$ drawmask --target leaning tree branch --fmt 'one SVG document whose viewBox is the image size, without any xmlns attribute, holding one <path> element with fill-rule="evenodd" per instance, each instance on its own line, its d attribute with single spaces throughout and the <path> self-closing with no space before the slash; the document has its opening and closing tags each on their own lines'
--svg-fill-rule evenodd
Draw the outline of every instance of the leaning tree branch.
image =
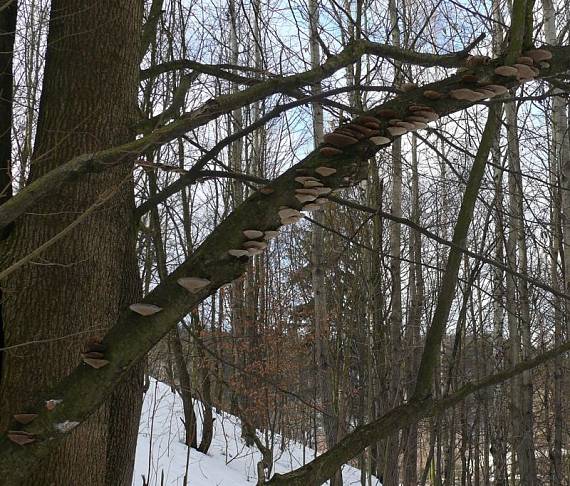
<svg viewBox="0 0 570 486">
<path fill-rule="evenodd" d="M 136 363 L 193 308 L 226 284 L 243 275 L 247 266 L 247 257 L 238 258 L 228 255 L 229 250 L 243 248 L 245 230 L 276 231 L 281 225 L 279 212 L 283 206 L 302 210 L 302 205 L 294 195 L 300 184 L 294 179 L 301 175 L 314 175 L 319 167 L 326 166 L 337 172 L 322 178 L 331 189 L 352 185 L 367 176 L 367 160 L 381 148 L 369 139 L 364 139 L 347 147 L 338 155 L 327 157 L 318 149 L 269 184 L 252 195 L 224 220 L 185 261 L 144 298 L 144 302 L 161 307 L 161 311 L 146 318 L 126 309 L 122 312 L 117 323 L 104 338 L 106 366 L 96 370 L 82 363 L 66 378 L 52 389 L 37 397 L 37 403 L 29 405 L 29 410 L 38 412 L 38 417 L 30 424 L 19 428 L 32 435 L 37 441 L 24 447 L 12 443 L 4 436 L 0 438 L 0 485 L 17 484 L 70 433 L 96 411 Z M 257 85 L 234 95 L 223 96 L 199 110 L 137 141 L 93 155 L 85 155 L 51 172 L 26 188 L 17 196 L 0 207 L 0 227 L 12 221 L 38 200 L 60 187 L 62 177 L 66 181 L 90 171 L 101 171 L 121 157 L 138 155 L 151 145 L 164 143 L 181 135 L 190 127 L 202 124 L 237 105 L 276 90 L 306 83 L 337 69 L 349 57 L 341 57 L 300 75 Z M 382 116 L 382 110 L 391 109 L 404 120 L 411 104 L 422 103 L 442 116 L 473 106 L 474 102 L 457 100 L 447 96 L 435 101 L 422 96 L 425 88 L 443 93 L 465 86 L 466 81 L 458 74 L 446 79 L 406 93 L 367 112 L 377 119 L 381 133 L 387 134 L 388 120 Z M 517 84 L 517 80 L 494 75 L 494 68 L 503 61 L 497 60 L 476 69 L 478 79 L 511 88 Z M 570 47 L 553 49 L 554 56 L 548 72 L 567 69 L 570 64 Z M 179 278 L 196 277 L 208 280 L 208 285 L 191 294 L 177 283 Z M 45 400 L 58 400 L 54 410 L 46 410 Z M 46 182 L 55 184 L 55 188 L 46 187 Z"/>
<path fill-rule="evenodd" d="M 423 53 L 390 45 L 370 41 L 366 39 L 355 39 L 340 53 L 351 51 L 354 56 L 352 60 L 354 62 L 363 55 L 372 55 L 426 67 L 432 67 L 436 66 L 452 68 L 461 66 L 471 50 L 484 39 L 486 34 L 482 34 L 462 50 L 454 53 L 440 55 L 438 54 Z M 197 61 L 185 59 L 165 62 L 140 71 L 140 79 L 145 80 L 170 71 L 189 69 L 218 78 L 246 85 L 252 85 L 263 81 L 257 78 L 242 76 L 227 71 L 227 65 L 204 64 Z M 276 77 L 277 75 L 262 71 L 256 71 L 265 76 Z M 251 70 L 244 67 L 234 66 L 230 69 Z M 333 55 L 329 58 L 338 57 Z"/>
<path fill-rule="evenodd" d="M 276 473 L 266 484 L 270 486 L 303 486 L 309 484 L 321 484 L 332 476 L 336 470 L 370 445 L 405 427 L 415 423 L 424 418 L 439 415 L 449 408 L 459 403 L 469 396 L 487 388 L 504 382 L 528 370 L 532 369 L 569 351 L 570 351 L 570 341 L 528 360 L 523 361 L 511 368 L 488 376 L 479 381 L 466 383 L 455 392 L 439 400 L 429 398 L 423 399 L 413 399 L 409 402 L 393 409 L 381 417 L 365 425 L 358 427 L 344 437 L 332 448 L 297 470 L 281 475 Z"/>
<path fill-rule="evenodd" d="M 418 372 L 413 396 L 419 400 L 431 394 L 433 375 L 436 365 L 442 340 L 448 321 L 449 315 L 454 297 L 463 254 L 460 249 L 466 246 L 467 238 L 481 184 L 484 176 L 486 164 L 493 143 L 496 137 L 499 124 L 500 105 L 490 107 L 484 131 L 473 164 L 463 197 L 452 239 L 454 246 L 450 248 L 445 271 L 438 294 L 437 304 L 427 334 Z"/>
</svg>

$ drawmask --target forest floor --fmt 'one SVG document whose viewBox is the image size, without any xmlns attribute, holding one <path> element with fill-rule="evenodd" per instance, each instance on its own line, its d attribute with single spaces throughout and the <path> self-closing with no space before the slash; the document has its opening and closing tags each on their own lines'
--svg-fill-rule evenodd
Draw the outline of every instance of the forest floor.
<svg viewBox="0 0 570 486">
<path fill-rule="evenodd" d="M 207 456 L 183 445 L 184 428 L 181 420 L 184 416 L 180 397 L 172 392 L 169 386 L 153 379 L 145 397 L 140 424 L 135 466 L 132 486 L 184 486 L 184 476 L 188 469 L 188 486 L 250 486 L 257 483 L 256 466 L 262 456 L 256 448 L 248 448 L 241 438 L 240 422 L 236 417 L 219 411 L 214 413 L 214 437 Z M 282 452 L 280 448 L 281 437 L 276 435 L 274 453 L 274 472 L 283 473 L 303 465 L 303 456 L 307 462 L 314 457 L 313 449 L 305 448 L 304 453 L 302 445 L 289 440 Z M 342 471 L 345 486 L 360 484 L 360 470 L 346 465 Z M 201 436 L 201 408 L 198 402 L 195 407 L 198 420 L 198 441 Z M 377 481 L 374 486 L 381 485 Z"/>
</svg>

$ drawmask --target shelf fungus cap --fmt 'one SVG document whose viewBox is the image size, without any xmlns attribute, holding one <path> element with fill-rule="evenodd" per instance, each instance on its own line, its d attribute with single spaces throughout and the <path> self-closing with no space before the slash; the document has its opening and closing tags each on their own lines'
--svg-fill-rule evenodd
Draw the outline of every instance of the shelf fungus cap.
<svg viewBox="0 0 570 486">
<path fill-rule="evenodd" d="M 505 77 L 514 77 L 518 76 L 518 69 L 512 66 L 500 66 L 494 69 L 495 74 Z"/>
<path fill-rule="evenodd" d="M 332 189 L 329 187 L 324 187 L 320 188 L 316 188 L 316 190 L 319 196 L 328 194 L 332 192 Z"/>
<path fill-rule="evenodd" d="M 400 121 L 395 124 L 395 125 L 406 129 L 410 131 L 412 131 L 416 129 L 415 125 L 412 122 Z"/>
<path fill-rule="evenodd" d="M 319 149 L 320 154 L 324 156 L 325 157 L 333 157 L 341 154 L 344 152 L 340 149 L 335 147 L 330 146 L 326 146 Z"/>
<path fill-rule="evenodd" d="M 275 230 L 269 230 L 264 232 L 264 239 L 267 241 L 272 239 L 278 236 L 279 232 Z"/>
<path fill-rule="evenodd" d="M 358 117 L 355 121 L 355 123 L 364 125 L 368 123 L 374 124 L 378 124 L 379 125 L 378 119 L 372 116 L 367 115 L 363 115 Z"/>
<path fill-rule="evenodd" d="M 272 194 L 274 191 L 274 189 L 268 186 L 266 186 L 259 189 L 259 192 L 266 195 Z"/>
<path fill-rule="evenodd" d="M 542 61 L 546 61 L 552 59 L 552 53 L 549 51 L 545 49 L 535 49 L 525 52 L 525 56 L 532 58 L 535 63 L 538 63 Z"/>
<path fill-rule="evenodd" d="M 286 219 L 292 217 L 296 217 L 300 216 L 300 215 L 299 211 L 293 208 L 285 207 L 284 207 L 279 210 L 278 214 L 281 219 Z"/>
<path fill-rule="evenodd" d="M 438 100 L 442 98 L 443 96 L 443 94 L 437 91 L 433 90 L 426 90 L 423 92 L 423 96 L 431 100 Z"/>
<path fill-rule="evenodd" d="M 388 119 L 397 118 L 399 115 L 395 110 L 387 108 L 383 109 L 382 109 L 377 112 L 377 116 L 381 118 Z"/>
<path fill-rule="evenodd" d="M 303 204 L 309 202 L 311 202 L 315 200 L 317 196 L 312 195 L 308 194 L 296 194 L 295 197 L 297 200 Z"/>
<path fill-rule="evenodd" d="M 483 88 L 479 88 L 475 90 L 476 92 L 481 94 L 482 95 L 486 98 L 491 98 L 497 95 L 495 92 L 495 91 L 489 89 Z"/>
<path fill-rule="evenodd" d="M 230 249 L 232 250 L 228 250 L 228 254 L 234 257 L 236 257 L 238 258 L 246 256 L 247 257 L 250 255 L 248 251 L 249 250 L 239 249 Z"/>
<path fill-rule="evenodd" d="M 108 360 L 96 358 L 83 357 L 83 362 L 88 365 L 95 369 L 99 369 L 102 368 L 110 363 Z"/>
<path fill-rule="evenodd" d="M 384 145 L 391 143 L 391 139 L 388 138 L 383 136 L 376 136 L 370 138 L 369 141 L 375 145 L 379 146 Z"/>
<path fill-rule="evenodd" d="M 142 316 L 149 316 L 161 312 L 162 308 L 153 304 L 143 303 L 134 303 L 129 306 L 130 310 Z"/>
<path fill-rule="evenodd" d="M 194 277 L 185 277 L 177 279 L 177 283 L 187 290 L 192 293 L 196 293 L 211 284 L 210 280 L 204 278 Z"/>
<path fill-rule="evenodd" d="M 15 414 L 13 417 L 15 421 L 23 425 L 26 425 L 30 423 L 36 418 L 37 418 L 38 414 L 30 413 L 23 413 L 21 414 Z"/>
<path fill-rule="evenodd" d="M 257 239 L 263 237 L 263 231 L 252 229 L 246 229 L 248 230 L 243 230 L 242 233 L 246 238 L 251 239 Z"/>
<path fill-rule="evenodd" d="M 403 135 L 409 131 L 405 129 L 405 128 L 397 126 L 389 126 L 391 127 L 387 127 L 387 131 L 393 136 L 398 136 Z"/>
<path fill-rule="evenodd" d="M 532 57 L 526 56 L 521 56 L 517 58 L 517 63 L 521 64 L 525 64 L 531 66 L 534 64 L 534 59 L 533 61 Z"/>
<path fill-rule="evenodd" d="M 409 112 L 428 111 L 435 111 L 432 107 L 425 105 L 417 104 L 413 104 L 408 107 Z"/>
<path fill-rule="evenodd" d="M 338 171 L 336 169 L 324 166 L 320 166 L 315 169 L 315 172 L 320 175 L 324 177 L 326 177 L 334 174 Z"/>
<path fill-rule="evenodd" d="M 500 95 L 504 94 L 508 92 L 508 90 L 505 86 L 501 85 L 487 85 L 482 88 L 484 89 L 493 91 L 496 95 Z"/>
<path fill-rule="evenodd" d="M 419 129 L 423 129 L 427 128 L 428 124 L 426 122 L 420 121 L 414 121 L 410 123 L 413 123 L 414 125 L 416 130 Z"/>
<path fill-rule="evenodd" d="M 286 218 L 282 218 L 280 222 L 284 225 L 288 225 L 296 223 L 303 217 L 299 214 L 298 216 L 290 216 Z"/>
<path fill-rule="evenodd" d="M 317 196 L 320 194 L 319 189 L 322 187 L 315 187 L 313 188 L 308 188 L 298 189 L 296 190 L 296 194 L 310 195 L 314 195 Z"/>
<path fill-rule="evenodd" d="M 25 431 L 16 431 L 10 430 L 7 434 L 8 439 L 12 442 L 22 446 L 35 442 L 36 440 L 33 435 Z"/>
<path fill-rule="evenodd" d="M 313 203 L 306 204 L 303 208 L 303 211 L 311 212 L 321 210 L 322 208 L 322 206 L 318 204 L 313 202 Z"/>
<path fill-rule="evenodd" d="M 427 118 L 422 116 L 417 116 L 419 115 L 415 114 L 407 117 L 406 116 L 406 121 L 415 123 L 416 122 L 428 123 L 431 120 Z"/>
<path fill-rule="evenodd" d="M 259 241 L 253 240 L 252 241 L 248 241 L 244 242 L 243 247 L 247 249 L 254 248 L 260 249 L 263 250 L 267 247 L 267 243 L 263 241 Z"/>
<path fill-rule="evenodd" d="M 532 67 L 525 64 L 515 64 L 512 66 L 516 68 L 518 73 L 518 77 L 522 79 L 530 79 L 535 77 L 537 73 L 535 73 Z"/>
<path fill-rule="evenodd" d="M 324 135 L 324 142 L 328 144 L 332 145 L 338 148 L 352 145 L 358 143 L 358 139 L 349 135 L 345 135 L 341 133 L 334 132 Z"/>
<path fill-rule="evenodd" d="M 311 176 L 296 176 L 294 180 L 299 183 L 302 184 L 303 184 L 307 181 L 312 180 L 318 180 Z"/>
<path fill-rule="evenodd" d="M 468 101 L 472 102 L 481 100 L 485 97 L 484 95 L 475 91 L 468 89 L 461 88 L 459 89 L 453 90 L 449 92 L 450 97 L 457 100 Z"/>
<path fill-rule="evenodd" d="M 303 184 L 304 188 L 308 188 L 321 187 L 323 186 L 323 183 L 315 179 L 316 180 L 311 180 L 307 181 Z"/>
</svg>

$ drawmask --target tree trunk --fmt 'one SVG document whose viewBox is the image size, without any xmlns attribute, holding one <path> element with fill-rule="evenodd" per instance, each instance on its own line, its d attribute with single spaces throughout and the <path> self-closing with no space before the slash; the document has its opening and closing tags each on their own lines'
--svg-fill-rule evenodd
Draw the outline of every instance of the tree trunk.
<svg viewBox="0 0 570 486">
<path fill-rule="evenodd" d="M 95 174 L 62 188 L 57 194 L 43 200 L 17 222 L 12 233 L 3 245 L 2 267 L 18 260 L 61 231 L 95 203 L 101 203 L 103 190 L 107 200 L 73 230 L 35 260 L 2 281 L 5 292 L 3 315 L 7 345 L 45 341 L 6 352 L 0 394 L 0 430 L 7 429 L 11 414 L 27 411 L 26 407 L 68 374 L 80 362 L 83 343 L 89 336 L 100 334 L 117 322 L 120 310 L 140 297 L 135 250 L 135 236 L 132 214 L 134 203 L 129 158 L 124 156 L 122 164 L 101 174 Z M 129 128 L 134 123 L 138 80 L 137 56 L 143 3 L 135 0 L 90 2 L 83 0 L 53 0 L 44 79 L 30 180 L 35 180 L 71 157 L 129 141 L 134 137 Z M 108 403 L 72 434 L 59 449 L 41 464 L 41 472 L 27 484 L 68 485 L 130 485 L 142 391 L 140 372 L 133 372 Z"/>
<path fill-rule="evenodd" d="M 13 82 L 12 67 L 13 51 L 17 14 L 17 2 L 8 0 L 1 0 L 0 5 L 0 204 L 9 199 L 12 194 L 11 167 L 11 156 L 12 146 L 11 142 L 12 122 Z M 0 288 L 0 349 L 4 348 L 4 337 L 2 317 L 2 292 Z M 0 381 L 2 378 L 2 372 L 3 352 L 0 350 Z M 4 234 L 0 234 L 1 240 Z"/>
</svg>

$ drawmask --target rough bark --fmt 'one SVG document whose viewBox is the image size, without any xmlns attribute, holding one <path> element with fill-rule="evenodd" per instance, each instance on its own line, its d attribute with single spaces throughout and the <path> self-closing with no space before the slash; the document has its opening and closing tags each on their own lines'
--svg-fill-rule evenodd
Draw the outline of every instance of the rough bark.
<svg viewBox="0 0 570 486">
<path fill-rule="evenodd" d="M 30 208 L 30 212 L 18 220 L 10 236 L 3 245 L 2 267 L 6 267 L 57 234 L 100 199 L 104 190 L 109 200 L 36 260 L 16 271 L 2 282 L 5 295 L 3 310 L 7 346 L 34 341 L 47 341 L 6 352 L 0 395 L 0 430 L 6 430 L 12 414 L 24 411 L 80 363 L 84 340 L 116 324 L 121 309 L 139 295 L 132 214 L 134 207 L 130 164 L 124 163 L 107 171 L 64 186 Z M 129 128 L 134 120 L 138 75 L 137 57 L 141 19 L 141 2 L 130 0 L 118 3 L 110 0 L 97 2 L 70 0 L 53 0 L 45 72 L 30 180 L 35 181 L 65 161 L 79 155 L 130 141 L 133 135 Z M 113 409 L 103 407 L 69 436 L 62 446 L 41 463 L 41 472 L 23 484 L 103 484 L 128 485 L 130 481 L 141 397 L 139 376 L 134 367 L 110 399 Z"/>
<path fill-rule="evenodd" d="M 12 146 L 11 142 L 12 120 L 13 85 L 13 51 L 17 14 L 17 2 L 13 0 L 2 0 L 0 4 L 0 205 L 12 196 L 11 165 L 11 156 Z M 2 314 L 2 292 L 0 288 L 0 349 L 4 348 L 4 336 Z M 2 376 L 3 352 L 0 350 L 0 381 Z M 4 237 L 6 231 L 0 231 L 0 239 Z"/>
</svg>

